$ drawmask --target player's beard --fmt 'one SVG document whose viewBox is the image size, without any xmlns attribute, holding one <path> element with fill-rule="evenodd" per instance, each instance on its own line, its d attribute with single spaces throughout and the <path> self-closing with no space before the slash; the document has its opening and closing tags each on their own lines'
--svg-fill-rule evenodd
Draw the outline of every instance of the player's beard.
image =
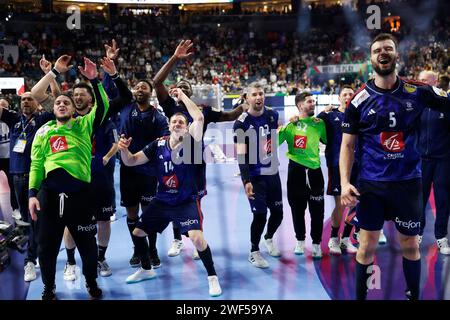
<svg viewBox="0 0 450 320">
<path fill-rule="evenodd" d="M 313 110 L 312 110 L 307 113 L 308 117 L 310 117 L 314 116 L 315 111 Z"/>
<path fill-rule="evenodd" d="M 374 70 L 378 75 L 383 76 L 387 76 L 395 72 L 396 65 L 396 61 L 394 56 L 393 58 L 390 54 L 389 57 L 390 61 L 387 63 L 390 64 L 388 68 L 381 68 L 381 63 L 377 61 L 374 63 L 372 60 L 372 65 Z"/>
<path fill-rule="evenodd" d="M 71 115 L 66 115 L 64 116 L 56 117 L 57 120 L 62 123 L 65 123 L 71 119 Z"/>
</svg>

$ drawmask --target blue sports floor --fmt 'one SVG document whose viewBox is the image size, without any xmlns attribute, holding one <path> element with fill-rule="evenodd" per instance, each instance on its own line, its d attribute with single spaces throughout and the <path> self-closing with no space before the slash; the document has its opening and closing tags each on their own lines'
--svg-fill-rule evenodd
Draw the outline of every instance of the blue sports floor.
<svg viewBox="0 0 450 320">
<path fill-rule="evenodd" d="M 132 253 L 132 244 L 126 225 L 125 209 L 119 206 L 116 215 L 118 219 L 112 223 L 111 239 L 106 256 L 113 273 L 110 277 L 97 279 L 104 293 L 104 299 L 119 300 L 203 300 L 214 299 L 237 300 L 318 300 L 341 299 L 346 300 L 354 298 L 354 255 L 329 256 L 327 247 L 330 231 L 330 216 L 334 200 L 330 196 L 325 197 L 325 216 L 322 249 L 324 253 L 323 259 L 315 261 L 311 258 L 311 241 L 308 235 L 305 256 L 294 256 L 295 240 L 290 209 L 287 201 L 285 186 L 283 190 L 284 219 L 274 239 L 282 252 L 282 257 L 278 259 L 269 256 L 262 242 L 260 248 L 271 267 L 267 269 L 259 269 L 252 266 L 247 260 L 250 247 L 250 235 L 251 213 L 240 179 L 236 161 L 210 163 L 207 167 L 208 194 L 202 201 L 205 236 L 211 248 L 223 292 L 222 296 L 215 298 L 209 297 L 206 272 L 201 262 L 192 259 L 193 246 L 187 238 L 183 238 L 185 247 L 179 257 L 167 257 L 167 251 L 173 238 L 172 228 L 168 228 L 158 238 L 157 245 L 162 265 L 157 271 L 157 279 L 135 284 L 125 284 L 125 278 L 136 270 L 129 266 L 128 261 Z M 439 254 L 433 237 L 434 213 L 432 204 L 427 211 L 427 226 L 422 248 L 422 299 L 450 299 L 449 258 Z M 384 229 L 389 243 L 379 247 L 375 262 L 381 267 L 381 288 L 369 291 L 368 299 L 404 300 L 405 285 L 402 270 L 402 260 L 393 224 L 387 222 Z M 23 282 L 23 257 L 15 252 L 12 265 L 0 275 L 0 299 L 20 299 L 35 300 L 40 298 L 43 287 L 38 269 L 38 278 L 29 284 Z M 78 281 L 68 282 L 63 280 L 63 271 L 66 255 L 62 245 L 57 267 L 56 284 L 58 299 L 79 300 L 89 299 L 84 286 L 84 279 L 81 274 L 81 260 L 77 253 L 77 263 Z M 287 163 L 285 156 L 286 146 L 282 145 L 279 151 L 281 163 L 280 170 L 282 185 L 286 185 Z M 3 192 L 0 196 L 2 215 L 8 220 L 11 212 L 7 193 Z M 217 132 L 224 132 L 232 124 L 220 124 L 216 132 L 208 131 L 206 141 L 217 143 Z M 221 147 L 228 155 L 232 153 L 232 140 L 227 136 Z M 306 213 L 307 236 L 309 232 L 309 213 Z M 324 179 L 327 184 L 327 169 L 323 166 Z M 118 191 L 118 172 L 116 166 L 116 190 Z M 117 205 L 121 195 L 117 191 Z"/>
</svg>

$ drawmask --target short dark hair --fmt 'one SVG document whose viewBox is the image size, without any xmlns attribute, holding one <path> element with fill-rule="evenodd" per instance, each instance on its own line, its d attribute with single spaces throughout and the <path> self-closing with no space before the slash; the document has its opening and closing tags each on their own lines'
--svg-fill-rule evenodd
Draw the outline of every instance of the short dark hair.
<svg viewBox="0 0 450 320">
<path fill-rule="evenodd" d="M 4 96 L 0 96 L 0 100 L 4 100 L 8 102 L 8 106 L 11 107 L 12 103 L 10 99 L 8 97 Z"/>
<path fill-rule="evenodd" d="M 151 82 L 145 79 L 139 79 L 138 81 L 137 79 L 136 85 L 141 82 L 143 82 L 147 84 L 148 84 L 148 85 L 150 89 L 150 91 L 153 91 L 153 86 Z"/>
<path fill-rule="evenodd" d="M 295 105 L 297 106 L 299 102 L 301 102 L 305 101 L 306 98 L 313 95 L 312 93 L 307 91 L 302 91 L 304 92 L 298 93 L 295 97 Z"/>
<path fill-rule="evenodd" d="M 91 85 L 85 82 L 79 82 L 73 86 L 72 91 L 74 93 L 75 88 L 86 89 L 89 94 L 90 95 L 92 99 L 92 102 L 94 105 L 95 101 L 95 95 L 93 89 Z"/>
<path fill-rule="evenodd" d="M 392 40 L 393 41 L 395 45 L 395 49 L 398 50 L 398 40 L 392 34 L 386 33 L 381 33 L 376 36 L 375 37 L 372 41 L 369 48 L 371 53 L 371 49 L 374 43 L 380 41 L 388 40 Z"/>
<path fill-rule="evenodd" d="M 445 85 L 449 85 L 450 80 L 449 76 L 445 75 L 441 75 L 439 78 L 439 83 Z"/>
<path fill-rule="evenodd" d="M 177 112 L 171 116 L 170 119 L 171 119 L 176 116 L 180 116 L 184 117 L 184 118 L 186 121 L 187 126 L 189 124 L 189 120 L 187 116 L 183 113 L 181 112 Z"/>
<path fill-rule="evenodd" d="M 339 96 L 345 88 L 346 89 L 354 90 L 352 86 L 347 84 L 343 85 L 340 87 Z"/>
</svg>

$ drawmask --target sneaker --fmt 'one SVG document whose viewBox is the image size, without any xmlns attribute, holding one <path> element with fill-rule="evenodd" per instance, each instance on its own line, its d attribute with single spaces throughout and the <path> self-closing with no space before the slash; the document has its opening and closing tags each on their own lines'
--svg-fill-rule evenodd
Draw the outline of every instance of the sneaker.
<svg viewBox="0 0 450 320">
<path fill-rule="evenodd" d="M 170 249 L 168 251 L 168 256 L 170 257 L 174 257 L 179 255 L 184 246 L 182 240 L 174 239 L 172 242 Z"/>
<path fill-rule="evenodd" d="M 354 232 L 352 236 L 354 240 L 358 243 L 359 243 L 359 232 Z"/>
<path fill-rule="evenodd" d="M 383 230 L 381 230 L 378 243 L 381 244 L 386 244 L 387 240 L 385 235 L 384 234 Z"/>
<path fill-rule="evenodd" d="M 130 266 L 134 268 L 139 267 L 141 263 L 140 264 L 140 259 L 136 254 L 135 252 L 129 261 Z"/>
<path fill-rule="evenodd" d="M 146 270 L 141 267 L 135 272 L 135 273 L 127 277 L 126 282 L 128 284 L 130 284 L 153 279 L 156 277 L 156 274 L 154 270 L 153 269 L 147 270 Z"/>
<path fill-rule="evenodd" d="M 222 294 L 222 290 L 217 276 L 215 275 L 213 276 L 208 276 L 209 292 L 210 296 L 215 297 L 219 296 Z"/>
<path fill-rule="evenodd" d="M 332 255 L 340 255 L 342 254 L 340 246 L 339 238 L 337 237 L 333 237 L 329 239 L 328 246 L 330 250 L 329 253 Z"/>
<path fill-rule="evenodd" d="M 313 249 L 312 254 L 313 259 L 321 259 L 322 257 L 322 252 L 320 244 L 314 244 L 312 245 Z"/>
<path fill-rule="evenodd" d="M 36 274 L 35 266 L 33 262 L 27 262 L 27 263 L 24 267 L 24 281 L 29 282 L 30 282 L 36 279 L 37 275 Z"/>
<path fill-rule="evenodd" d="M 96 281 L 94 279 L 94 282 L 90 284 L 86 283 L 86 288 L 92 300 L 97 300 L 101 298 L 102 296 L 102 291 L 98 286 Z"/>
<path fill-rule="evenodd" d="M 117 220 L 116 214 L 115 213 L 110 216 L 110 221 L 112 222 Z"/>
<path fill-rule="evenodd" d="M 407 300 L 414 301 L 418 299 L 413 298 L 411 291 L 408 289 L 405 290 L 405 295 L 407 299 Z"/>
<path fill-rule="evenodd" d="M 281 256 L 281 252 L 279 250 L 273 242 L 273 239 L 264 239 L 264 242 L 268 251 L 269 255 L 270 255 L 273 257 L 279 257 Z"/>
<path fill-rule="evenodd" d="M 18 220 L 22 219 L 21 213 L 20 213 L 19 209 L 14 209 L 16 210 L 13 210 L 12 214 L 12 218 L 15 218 L 13 219 Z"/>
<path fill-rule="evenodd" d="M 198 251 L 194 246 L 193 254 L 192 256 L 193 260 L 200 260 L 200 257 L 198 253 Z"/>
<path fill-rule="evenodd" d="M 56 288 L 54 284 L 51 288 L 45 285 L 44 284 L 44 289 L 41 296 L 42 300 L 56 300 Z"/>
<path fill-rule="evenodd" d="M 76 264 L 72 265 L 67 262 L 66 263 L 64 270 L 64 277 L 63 275 L 64 280 L 69 281 L 74 281 L 77 279 L 76 272 Z"/>
<path fill-rule="evenodd" d="M 450 255 L 450 246 L 446 237 L 439 239 L 437 239 L 437 243 L 439 250 L 440 253 L 446 255 Z"/>
<path fill-rule="evenodd" d="M 358 250 L 352 243 L 349 237 L 344 237 L 346 238 L 342 238 L 340 242 L 340 246 L 341 250 L 346 252 L 347 253 L 353 254 L 357 253 L 357 249 Z"/>
<path fill-rule="evenodd" d="M 295 246 L 294 253 L 297 255 L 303 255 L 304 253 L 305 241 L 297 241 L 296 248 Z"/>
<path fill-rule="evenodd" d="M 269 266 L 268 262 L 263 258 L 260 252 L 261 251 L 254 251 L 249 254 L 248 261 L 254 266 L 260 268 L 268 268 Z"/>
<path fill-rule="evenodd" d="M 159 257 L 157 253 L 155 254 L 150 255 L 150 262 L 152 266 L 153 269 L 156 269 L 161 267 L 161 262 Z"/>
<path fill-rule="evenodd" d="M 112 272 L 109 266 L 106 261 L 106 260 L 102 261 L 98 261 L 98 268 L 100 276 L 105 277 L 111 276 L 112 274 Z"/>
<path fill-rule="evenodd" d="M 420 245 L 422 243 L 423 237 L 422 235 L 418 235 L 418 244 Z"/>
</svg>

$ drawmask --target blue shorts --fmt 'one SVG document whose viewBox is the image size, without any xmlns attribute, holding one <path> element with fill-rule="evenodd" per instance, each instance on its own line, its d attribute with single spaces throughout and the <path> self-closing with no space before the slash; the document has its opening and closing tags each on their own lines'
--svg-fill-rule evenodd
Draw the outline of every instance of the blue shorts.
<svg viewBox="0 0 450 320">
<path fill-rule="evenodd" d="M 341 196 L 341 186 L 340 171 L 339 166 L 334 166 L 332 167 L 328 167 L 328 176 L 327 195 L 334 196 Z M 351 184 L 355 186 L 357 185 L 358 169 L 358 167 L 356 163 L 353 166 L 350 179 Z"/>
<path fill-rule="evenodd" d="M 359 191 L 360 193 L 359 202 L 356 209 L 356 216 L 353 220 L 356 226 L 365 230 L 372 231 L 377 231 L 382 229 L 385 220 L 393 220 L 396 228 L 401 234 L 411 236 L 419 234 L 422 208 L 422 182 L 420 178 L 411 180 L 391 182 L 359 181 Z"/>
<path fill-rule="evenodd" d="M 120 168 L 120 180 L 121 202 L 121 206 L 126 207 L 133 207 L 139 205 L 147 206 L 156 194 L 157 186 L 157 178 L 153 176 L 142 175 L 141 173 L 137 173 L 131 169 L 126 167 L 123 164 Z"/>
<path fill-rule="evenodd" d="M 145 231 L 148 234 L 154 232 L 162 233 L 171 221 L 181 230 L 181 233 L 186 234 L 191 230 L 203 230 L 203 215 L 201 209 L 199 200 L 192 200 L 175 206 L 171 206 L 156 199 L 153 199 L 140 217 L 139 221 L 136 226 L 138 228 Z"/>
<path fill-rule="evenodd" d="M 278 173 L 274 175 L 263 175 L 250 177 L 250 180 L 253 186 L 254 200 L 249 199 L 250 206 L 252 213 L 267 214 L 267 209 L 274 210 L 283 210 L 282 197 L 282 191 L 280 177 Z"/>
</svg>

